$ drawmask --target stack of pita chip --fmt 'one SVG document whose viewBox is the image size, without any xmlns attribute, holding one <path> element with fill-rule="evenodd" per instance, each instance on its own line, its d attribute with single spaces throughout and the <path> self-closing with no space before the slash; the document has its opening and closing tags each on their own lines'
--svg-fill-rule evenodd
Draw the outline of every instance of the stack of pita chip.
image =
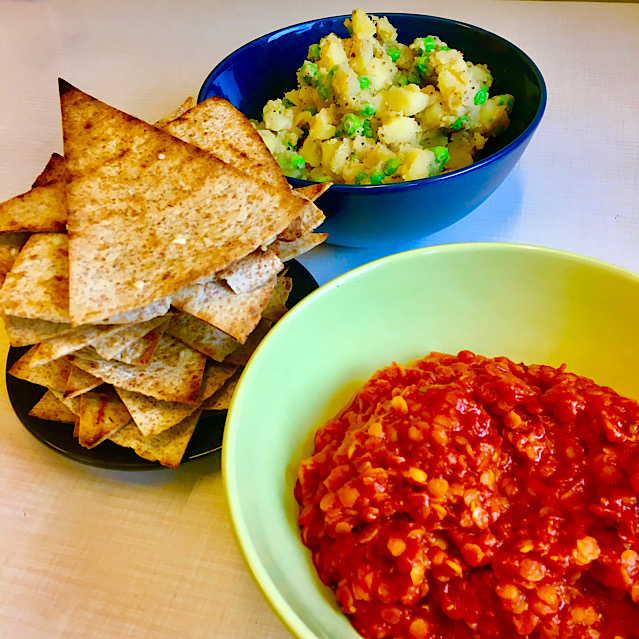
<svg viewBox="0 0 639 639">
<path fill-rule="evenodd" d="M 284 263 L 324 241 L 326 234 L 314 232 L 324 216 L 313 202 L 328 186 L 319 184 L 294 191 L 249 121 L 226 101 L 215 97 L 196 105 L 190 98 L 174 113 L 153 126 L 106 104 L 61 80 L 60 86 L 64 155 L 54 154 L 30 190 L 0 205 L 0 311 L 12 347 L 29 347 L 8 372 L 16 377 L 47 388 L 29 414 L 42 419 L 72 423 L 79 442 L 89 449 L 107 440 L 132 449 L 141 457 L 176 469 L 203 411 L 226 409 L 243 366 L 272 324 L 284 314 L 292 284 Z"/>
</svg>

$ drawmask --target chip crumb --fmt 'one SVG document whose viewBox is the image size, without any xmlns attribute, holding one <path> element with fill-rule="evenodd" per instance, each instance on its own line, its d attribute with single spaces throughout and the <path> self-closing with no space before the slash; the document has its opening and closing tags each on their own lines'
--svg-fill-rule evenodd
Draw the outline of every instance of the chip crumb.
<svg viewBox="0 0 639 639">
<path fill-rule="evenodd" d="M 139 290 L 143 290 L 145 287 L 145 282 L 139 280 L 134 283 L 134 287 Z"/>
<path fill-rule="evenodd" d="M 158 159 L 163 160 L 167 157 L 166 156 L 164 153 L 158 153 Z"/>
<path fill-rule="evenodd" d="M 175 236 L 176 237 L 172 240 L 172 244 L 177 244 L 184 245 L 188 242 L 186 236 L 179 234 Z"/>
</svg>

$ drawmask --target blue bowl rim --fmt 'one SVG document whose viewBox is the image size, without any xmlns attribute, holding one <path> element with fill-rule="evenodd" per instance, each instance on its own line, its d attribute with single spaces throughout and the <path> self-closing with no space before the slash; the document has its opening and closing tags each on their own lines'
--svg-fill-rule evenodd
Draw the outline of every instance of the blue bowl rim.
<svg viewBox="0 0 639 639">
<path fill-rule="evenodd" d="M 398 191 L 422 186 L 426 183 L 432 184 L 443 182 L 493 163 L 507 155 L 529 138 L 538 126 L 544 114 L 547 102 L 547 87 L 542 74 L 536 63 L 519 47 L 501 36 L 481 27 L 453 19 L 425 14 L 388 12 L 366 12 L 370 15 L 376 15 L 388 17 L 391 24 L 394 17 L 409 18 L 425 18 L 438 22 L 450 24 L 458 27 L 467 28 L 500 41 L 520 55 L 530 67 L 540 87 L 540 98 L 539 105 L 532 120 L 524 130 L 510 143 L 469 166 L 439 175 L 420 179 L 381 185 L 355 185 L 335 183 L 331 185 L 331 192 L 336 189 L 344 195 L 355 194 L 372 194 L 382 189 L 386 192 Z M 260 41 L 272 39 L 275 35 L 280 37 L 288 32 L 294 32 L 305 26 L 326 20 L 350 19 L 351 13 L 317 18 L 287 26 L 257 37 L 232 51 L 211 70 L 201 86 L 197 99 L 198 104 L 204 100 L 204 91 L 212 78 L 218 75 L 229 65 L 232 58 L 241 51 Z M 303 186 L 315 184 L 313 181 L 288 177 L 289 182 L 295 186 Z"/>
</svg>

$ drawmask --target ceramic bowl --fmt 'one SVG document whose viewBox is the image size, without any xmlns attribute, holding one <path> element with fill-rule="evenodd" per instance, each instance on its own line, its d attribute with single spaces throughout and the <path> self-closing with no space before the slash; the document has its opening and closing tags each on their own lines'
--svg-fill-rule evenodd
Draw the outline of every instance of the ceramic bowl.
<svg viewBox="0 0 639 639">
<path fill-rule="evenodd" d="M 467 349 L 485 356 L 505 355 L 512 360 L 558 366 L 565 362 L 568 370 L 586 376 L 629 397 L 639 399 L 639 275 L 585 257 L 538 247 L 491 243 L 451 245 L 399 253 L 358 268 L 328 283 L 309 295 L 278 322 L 259 347 L 242 376 L 230 410 L 223 443 L 223 473 L 233 529 L 246 564 L 270 605 L 295 638 L 302 639 L 354 639 L 358 636 L 336 606 L 332 592 L 318 581 L 307 550 L 301 543 L 297 524 L 298 508 L 293 495 L 299 461 L 312 453 L 312 433 L 336 413 L 374 371 L 393 362 L 409 363 L 433 351 L 455 353 Z"/>
<path fill-rule="evenodd" d="M 517 163 L 542 119 L 546 103 L 546 87 L 540 70 L 522 50 L 502 37 L 478 27 L 448 19 L 417 14 L 385 13 L 398 32 L 398 42 L 409 43 L 418 37 L 430 34 L 437 35 L 449 45 L 462 51 L 469 61 L 487 64 L 494 77 L 491 94 L 510 93 L 516 98 L 510 126 L 504 135 L 490 140 L 479 159 L 471 166 L 439 176 L 394 184 L 361 186 L 357 185 L 334 185 L 316 202 L 328 217 L 321 230 L 329 233 L 329 242 L 340 245 L 361 247 L 405 245 L 419 240 L 460 220 L 486 200 L 502 183 Z M 214 68 L 204 82 L 198 96 L 199 102 L 213 95 L 224 97 L 250 118 L 261 119 L 262 108 L 269 99 L 280 97 L 296 86 L 296 72 L 307 55 L 309 46 L 331 32 L 348 38 L 344 22 L 348 15 L 318 19 L 284 28 L 256 39 L 233 52 Z M 309 182 L 291 178 L 291 185 L 298 187 Z"/>
</svg>

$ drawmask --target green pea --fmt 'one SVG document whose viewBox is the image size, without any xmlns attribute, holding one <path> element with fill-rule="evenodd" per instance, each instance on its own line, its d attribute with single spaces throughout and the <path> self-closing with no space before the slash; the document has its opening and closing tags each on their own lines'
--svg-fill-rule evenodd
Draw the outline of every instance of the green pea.
<svg viewBox="0 0 639 639">
<path fill-rule="evenodd" d="M 318 61 L 320 57 L 320 48 L 319 43 L 316 43 L 309 46 L 307 58 L 312 61 Z"/>
<path fill-rule="evenodd" d="M 413 84 L 418 84 L 418 86 L 421 82 L 421 79 L 417 73 L 411 73 L 407 78 L 407 82 Z"/>
<path fill-rule="evenodd" d="M 294 107 L 295 105 L 293 102 L 288 99 L 289 98 L 284 97 L 282 101 L 284 107 L 289 108 Z"/>
<path fill-rule="evenodd" d="M 393 62 L 397 61 L 401 55 L 400 50 L 396 47 L 392 46 L 388 48 L 387 53 Z"/>
<path fill-rule="evenodd" d="M 327 100 L 330 96 L 331 92 L 331 88 L 323 84 L 318 84 L 317 89 L 318 93 L 322 99 Z"/>
<path fill-rule="evenodd" d="M 363 171 L 359 171 L 355 176 L 355 182 L 356 184 L 360 184 L 365 180 L 368 178 L 368 174 Z"/>
<path fill-rule="evenodd" d="M 317 109 L 315 107 L 311 107 L 310 106 L 309 111 L 311 115 L 316 115 L 317 113 Z"/>
<path fill-rule="evenodd" d="M 439 50 L 444 51 L 450 51 L 451 49 L 450 47 L 446 46 L 443 46 L 439 47 Z"/>
<path fill-rule="evenodd" d="M 361 76 L 360 78 L 359 76 L 359 80 L 360 90 L 364 90 L 370 86 L 370 80 L 369 78 L 365 76 Z"/>
<path fill-rule="evenodd" d="M 414 61 L 414 67 L 417 72 L 423 75 L 423 74 L 427 73 L 429 66 L 428 56 L 417 56 Z"/>
<path fill-rule="evenodd" d="M 448 161 L 449 157 L 449 152 L 447 148 L 443 146 L 435 146 L 430 149 L 435 156 L 436 161 L 440 164 L 444 164 Z"/>
<path fill-rule="evenodd" d="M 383 164 L 382 171 L 384 175 L 389 176 L 393 175 L 399 167 L 401 163 L 398 158 L 391 158 Z"/>
<path fill-rule="evenodd" d="M 468 119 L 468 116 L 464 115 L 459 118 L 453 122 L 450 126 L 451 129 L 455 131 L 459 131 L 463 128 L 465 124 Z"/>
<path fill-rule="evenodd" d="M 375 114 L 376 110 L 375 106 L 372 104 L 367 102 L 362 104 L 361 113 L 364 117 L 369 117 Z"/>
<path fill-rule="evenodd" d="M 362 122 L 356 115 L 351 113 L 348 113 L 342 117 L 342 126 L 343 130 L 347 135 L 351 136 L 355 134 L 362 126 Z"/>
<path fill-rule="evenodd" d="M 370 183 L 374 185 L 378 185 L 382 183 L 384 178 L 384 174 L 380 171 L 374 171 L 370 176 Z"/>
<path fill-rule="evenodd" d="M 427 36 L 429 37 L 418 39 L 418 50 L 421 55 L 428 53 L 436 49 L 436 44 L 434 38 L 431 36 Z"/>
<path fill-rule="evenodd" d="M 317 65 L 312 62 L 305 60 L 302 66 L 299 71 L 301 77 L 306 83 L 310 83 L 315 77 L 318 73 L 318 69 Z"/>
<path fill-rule="evenodd" d="M 477 105 L 481 105 L 485 103 L 488 96 L 488 92 L 485 83 L 476 94 L 474 97 L 474 103 Z"/>
<path fill-rule="evenodd" d="M 326 182 L 330 181 L 330 178 L 328 176 L 321 174 L 322 175 L 317 175 L 313 176 L 313 181 L 318 182 Z"/>
<path fill-rule="evenodd" d="M 396 84 L 399 86 L 404 86 L 408 84 L 409 82 L 407 76 L 402 73 L 397 75 Z"/>
<path fill-rule="evenodd" d="M 297 154 L 292 154 L 289 161 L 291 166 L 296 169 L 303 169 L 305 166 L 305 161 L 302 156 L 301 156 Z"/>
</svg>

